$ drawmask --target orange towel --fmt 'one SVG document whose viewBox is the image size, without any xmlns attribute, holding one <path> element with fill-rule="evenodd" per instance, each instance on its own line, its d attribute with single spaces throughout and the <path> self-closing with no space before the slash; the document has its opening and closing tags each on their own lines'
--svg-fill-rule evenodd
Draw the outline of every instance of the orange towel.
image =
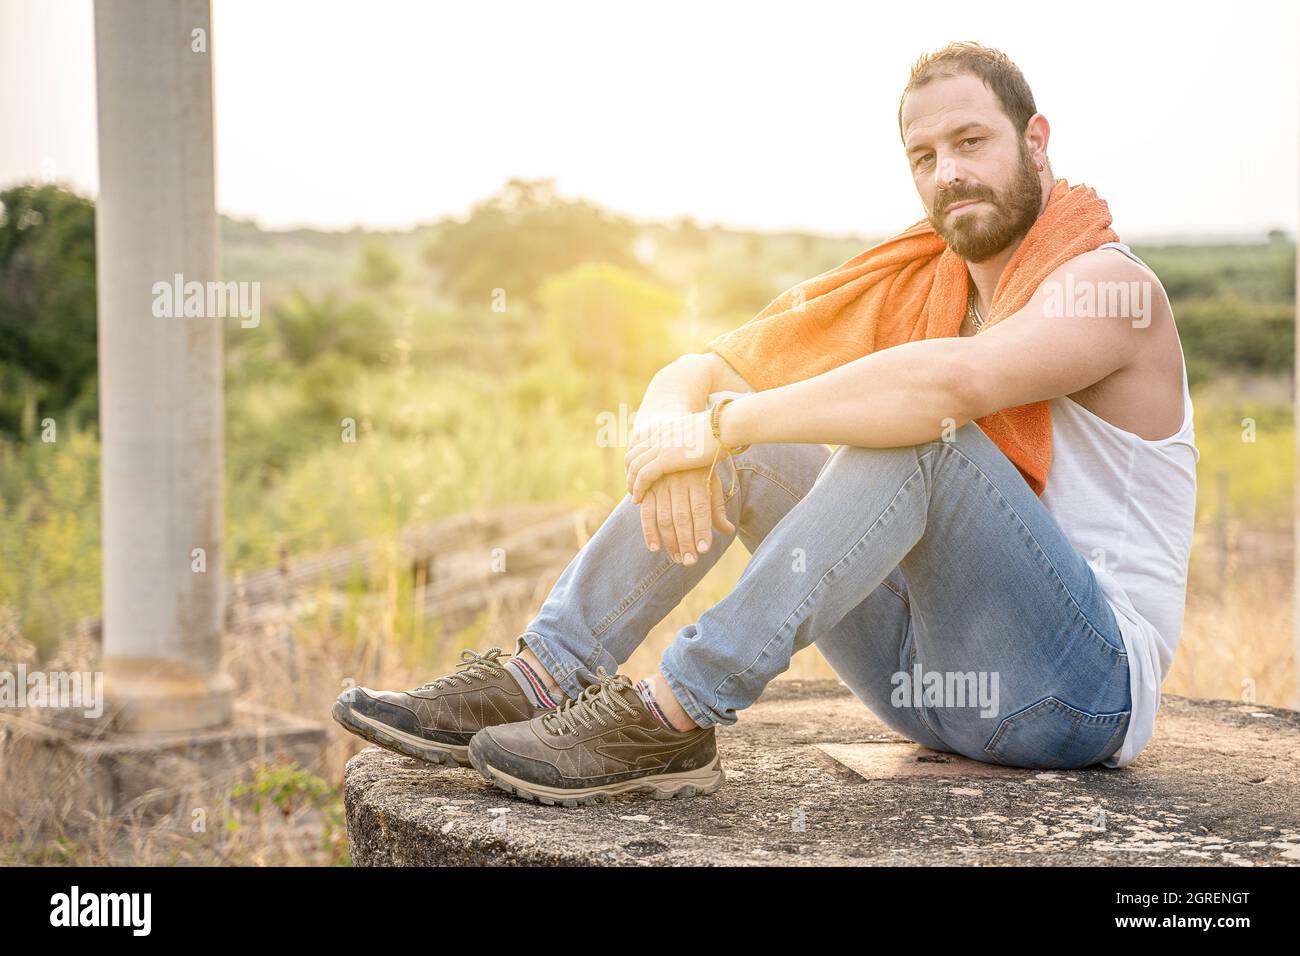
<svg viewBox="0 0 1300 956">
<path fill-rule="evenodd" d="M 895 237 L 870 248 L 837 267 L 802 282 L 781 294 L 749 322 L 709 342 L 708 347 L 726 359 L 755 389 L 764 390 L 815 376 L 872 352 L 916 340 L 957 335 L 965 313 L 969 276 L 966 266 L 924 220 Z M 1067 261 L 1108 241 L 1118 241 L 1107 205 L 1091 188 L 1056 180 L 1047 205 L 1004 270 L 995 291 L 985 329 L 1023 308 L 1046 277 Z M 980 426 L 1018 468 L 1037 495 L 1043 493 L 1052 458 L 1050 405 L 1042 401 L 998 411 L 977 420 Z"/>
</svg>

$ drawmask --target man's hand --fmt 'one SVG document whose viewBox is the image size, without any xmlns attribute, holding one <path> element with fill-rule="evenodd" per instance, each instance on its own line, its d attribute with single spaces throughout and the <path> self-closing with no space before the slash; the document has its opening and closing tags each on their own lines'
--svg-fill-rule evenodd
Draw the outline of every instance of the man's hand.
<svg viewBox="0 0 1300 956">
<path fill-rule="evenodd" d="M 699 412 L 687 415 L 663 419 L 643 430 L 634 430 L 630 440 L 630 448 L 625 457 L 628 490 L 638 504 L 644 492 L 666 474 L 695 470 L 705 463 L 711 463 L 720 450 L 717 441 L 712 434 L 708 412 Z"/>
<path fill-rule="evenodd" d="M 640 501 L 642 533 L 649 551 L 659 551 L 660 541 L 674 561 L 688 565 L 695 564 L 699 554 L 712 547 L 712 527 L 730 535 L 736 530 L 727 517 L 721 479 L 715 470 L 711 489 L 705 482 L 709 468 L 669 473 L 650 486 Z"/>
</svg>

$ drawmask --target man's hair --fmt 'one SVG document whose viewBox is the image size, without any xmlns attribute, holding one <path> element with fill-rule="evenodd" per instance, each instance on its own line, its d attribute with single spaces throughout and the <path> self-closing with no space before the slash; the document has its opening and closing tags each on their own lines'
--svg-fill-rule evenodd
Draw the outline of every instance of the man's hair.
<svg viewBox="0 0 1300 956">
<path fill-rule="evenodd" d="M 905 100 L 910 93 L 935 79 L 968 74 L 978 77 L 997 97 L 1017 132 L 1023 133 L 1030 119 L 1037 111 L 1032 93 L 1021 71 L 1004 53 L 971 41 L 952 42 L 939 51 L 925 54 L 913 65 L 908 83 L 900 99 L 899 118 L 900 137 L 903 137 L 902 111 Z"/>
</svg>

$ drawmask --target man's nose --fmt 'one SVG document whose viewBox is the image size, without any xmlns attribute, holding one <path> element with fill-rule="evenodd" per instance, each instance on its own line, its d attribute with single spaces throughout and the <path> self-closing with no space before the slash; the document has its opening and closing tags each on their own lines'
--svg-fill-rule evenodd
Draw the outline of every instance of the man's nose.
<svg viewBox="0 0 1300 956">
<path fill-rule="evenodd" d="M 946 189 L 961 180 L 962 176 L 958 164 L 952 156 L 941 156 L 935 164 L 934 183 L 937 188 Z"/>
</svg>

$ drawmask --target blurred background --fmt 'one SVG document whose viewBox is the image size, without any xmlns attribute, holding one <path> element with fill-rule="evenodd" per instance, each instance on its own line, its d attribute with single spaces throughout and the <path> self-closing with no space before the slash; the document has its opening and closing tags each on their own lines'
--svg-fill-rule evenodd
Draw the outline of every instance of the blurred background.
<svg viewBox="0 0 1300 956">
<path fill-rule="evenodd" d="M 1022 68 L 1053 131 L 1049 152 L 1057 175 L 1093 186 L 1109 202 L 1117 230 L 1156 271 L 1171 297 L 1190 372 L 1200 458 L 1198 512 L 1185 627 L 1167 693 L 1297 707 L 1292 570 L 1299 14 L 1294 4 L 1092 4 L 1068 21 L 1045 20 L 1043 5 L 938 3 L 892 11 L 848 3 L 603 5 L 593 3 L 353 4 L 212 2 L 217 184 L 224 279 L 260 283 L 261 323 L 225 323 L 225 569 L 229 578 L 226 665 L 243 697 L 321 720 L 344 682 L 408 688 L 450 670 L 462 648 L 510 647 L 567 557 L 622 495 L 622 448 L 601 429 L 630 421 L 650 376 L 669 360 L 750 318 L 779 292 L 923 218 L 898 140 L 897 104 L 913 59 L 956 38 L 1002 48 Z M 96 110 L 91 0 L 0 0 L 0 661 L 93 668 L 101 596 L 95 292 Z M 344 760 L 361 744 L 333 726 L 323 772 L 268 770 L 243 797 L 302 808 L 316 830 L 273 840 L 259 808 L 257 836 L 182 849 L 147 831 L 127 853 L 134 860 L 347 862 L 336 789 Z M 738 544 L 638 652 L 629 669 L 651 668 L 674 633 L 727 591 L 747 558 Z M 104 862 L 121 856 L 120 830 L 15 844 L 22 860 Z M 815 651 L 804 652 L 786 677 L 833 676 Z M 494 577 L 480 565 L 497 548 L 511 569 Z M 40 442 L 41 421 L 58 419 L 59 442 Z M 358 441 L 340 440 L 341 420 L 355 420 Z"/>
</svg>

